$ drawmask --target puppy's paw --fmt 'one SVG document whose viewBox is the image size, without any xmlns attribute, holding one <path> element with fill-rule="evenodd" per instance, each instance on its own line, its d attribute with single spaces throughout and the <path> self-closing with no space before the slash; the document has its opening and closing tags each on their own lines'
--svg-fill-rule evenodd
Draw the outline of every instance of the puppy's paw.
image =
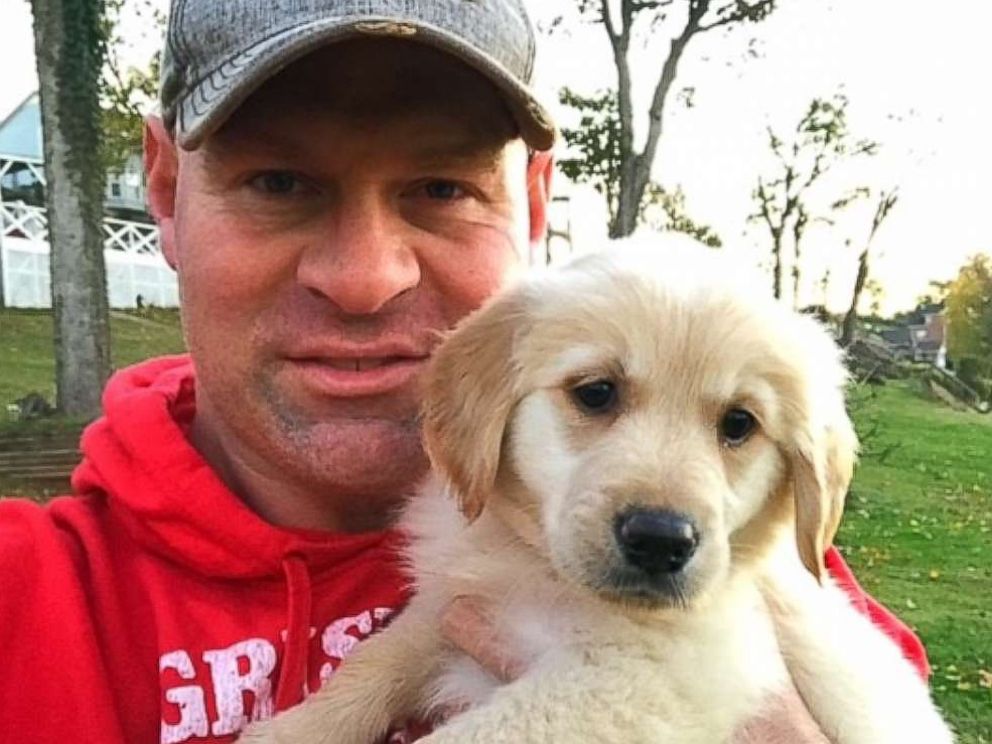
<svg viewBox="0 0 992 744">
<path fill-rule="evenodd" d="M 288 739 L 279 736 L 276 727 L 268 725 L 271 722 L 261 722 L 252 724 L 242 732 L 236 740 L 235 744 L 290 744 Z"/>
<path fill-rule="evenodd" d="M 235 744 L 328 744 L 341 742 L 351 744 L 351 739 L 331 737 L 326 730 L 312 724 L 306 716 L 300 715 L 300 708 L 294 708 L 271 719 L 250 724 L 238 737 Z"/>
</svg>

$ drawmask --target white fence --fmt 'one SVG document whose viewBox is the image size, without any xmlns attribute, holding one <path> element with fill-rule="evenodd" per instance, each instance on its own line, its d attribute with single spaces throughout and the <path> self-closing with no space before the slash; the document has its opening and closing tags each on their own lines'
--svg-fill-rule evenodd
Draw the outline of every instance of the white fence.
<svg viewBox="0 0 992 744">
<path fill-rule="evenodd" d="M 107 273 L 108 297 L 111 307 L 120 308 L 134 307 L 140 304 L 167 307 L 178 306 L 178 290 L 175 275 L 166 263 L 159 248 L 157 227 L 147 224 L 108 218 L 103 222 Z M 47 216 L 44 209 L 17 202 L 7 203 L 0 202 L 0 245 L 4 298 L 8 307 L 42 308 L 51 306 Z"/>
</svg>

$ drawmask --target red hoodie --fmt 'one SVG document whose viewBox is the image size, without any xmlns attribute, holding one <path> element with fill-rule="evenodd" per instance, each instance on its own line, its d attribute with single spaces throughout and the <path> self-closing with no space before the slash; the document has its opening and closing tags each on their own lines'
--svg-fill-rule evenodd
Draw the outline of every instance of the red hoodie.
<svg viewBox="0 0 992 744">
<path fill-rule="evenodd" d="M 405 583 L 394 558 L 398 535 L 388 532 L 352 536 L 277 528 L 261 520 L 227 489 L 185 437 L 195 409 L 195 379 L 187 356 L 154 360 L 120 372 L 110 381 L 104 397 L 105 416 L 85 430 L 82 440 L 84 460 L 72 477 L 75 497 L 58 498 L 45 507 L 16 500 L 0 501 L 0 739 L 21 744 L 68 741 L 136 744 L 231 741 L 246 722 L 292 706 L 320 684 L 359 641 L 380 627 L 405 601 Z M 835 552 L 828 563 L 859 606 L 896 640 L 925 676 L 928 672 L 924 649 L 908 629 L 862 592 Z"/>
</svg>

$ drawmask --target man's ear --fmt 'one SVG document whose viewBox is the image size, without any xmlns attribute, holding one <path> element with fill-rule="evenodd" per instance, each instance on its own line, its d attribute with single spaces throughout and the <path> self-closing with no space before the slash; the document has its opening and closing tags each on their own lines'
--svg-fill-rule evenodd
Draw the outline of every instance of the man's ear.
<svg viewBox="0 0 992 744">
<path fill-rule="evenodd" d="M 532 248 L 536 246 L 545 239 L 548 225 L 548 208 L 554 171 L 554 163 L 553 150 L 532 153 L 527 171 L 530 224 L 529 236 Z"/>
<path fill-rule="evenodd" d="M 812 427 L 801 436 L 792 458 L 796 519 L 796 535 L 800 557 L 804 565 L 821 583 L 826 575 L 824 560 L 825 551 L 832 543 L 840 523 L 847 493 L 853 474 L 858 445 L 856 434 L 844 408 L 842 398 L 835 391 L 833 395 L 837 400 L 826 424 Z"/>
<path fill-rule="evenodd" d="M 463 513 L 471 521 L 479 516 L 495 483 L 501 460 L 504 435 L 514 406 L 518 399 L 518 371 L 513 361 L 515 339 L 523 332 L 527 317 L 525 297 L 520 292 L 511 290 L 467 318 L 436 351 L 427 374 L 423 410 L 423 430 L 426 447 L 433 465 L 451 484 Z"/>
<path fill-rule="evenodd" d="M 150 116 L 145 119 L 144 140 L 144 164 L 146 175 L 149 210 L 159 226 L 162 251 L 168 263 L 174 270 L 177 265 L 174 223 L 178 172 L 178 156 L 175 143 L 159 116 Z"/>
</svg>

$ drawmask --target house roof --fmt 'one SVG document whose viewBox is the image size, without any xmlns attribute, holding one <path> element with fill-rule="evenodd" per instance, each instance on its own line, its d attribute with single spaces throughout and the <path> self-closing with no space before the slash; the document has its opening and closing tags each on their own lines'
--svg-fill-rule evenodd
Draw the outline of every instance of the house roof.
<svg viewBox="0 0 992 744">
<path fill-rule="evenodd" d="M 885 329 L 880 332 L 881 337 L 887 342 L 896 346 L 911 346 L 911 337 L 909 328 L 904 326 L 889 329 Z"/>
<path fill-rule="evenodd" d="M 43 147 L 40 104 L 37 92 L 29 94 L 0 124 L 0 155 L 4 155 L 36 160 L 43 160 Z"/>
</svg>

